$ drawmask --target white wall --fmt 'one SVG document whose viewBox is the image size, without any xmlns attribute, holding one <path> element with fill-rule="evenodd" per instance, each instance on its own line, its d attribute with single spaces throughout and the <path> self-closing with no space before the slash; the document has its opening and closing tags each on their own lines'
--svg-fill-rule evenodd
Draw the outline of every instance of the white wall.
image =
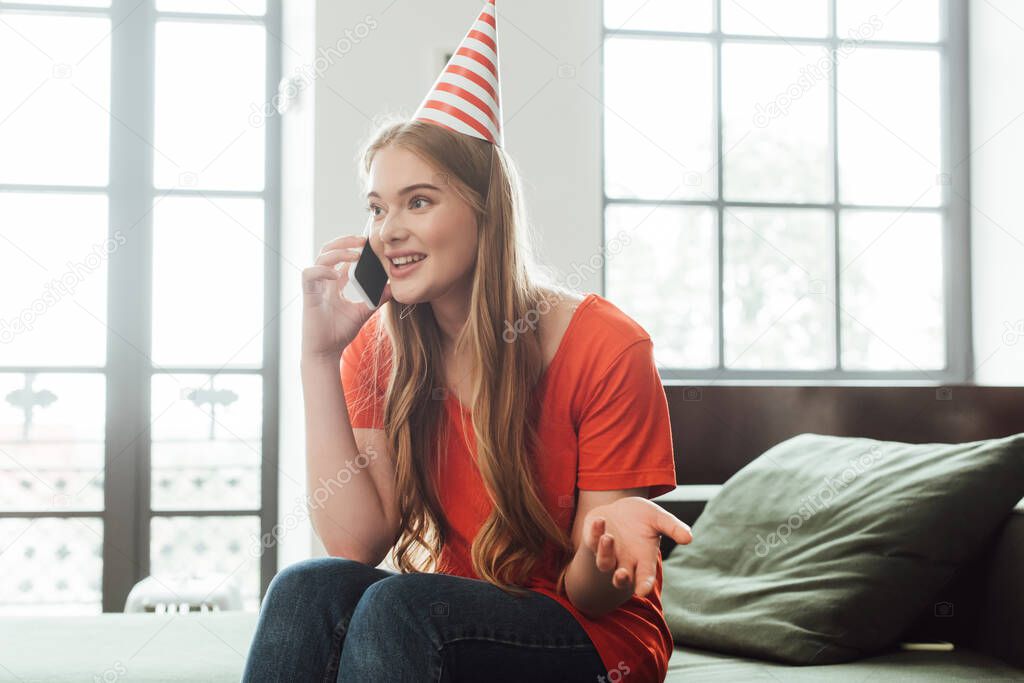
<svg viewBox="0 0 1024 683">
<path fill-rule="evenodd" d="M 302 88 L 282 118 L 281 291 L 281 359 L 279 375 L 279 427 L 278 526 L 274 535 L 279 568 L 313 555 L 317 541 L 311 529 L 305 507 L 305 431 L 299 365 L 301 334 L 301 269 L 311 261 L 314 242 L 314 204 L 313 184 L 315 91 L 311 88 Z M 315 27 L 315 0 L 289 0 L 283 4 L 282 38 L 288 47 L 282 47 L 283 74 L 303 73 L 299 68 L 313 63 Z"/>
<path fill-rule="evenodd" d="M 1024 330 L 1024 160 L 1024 4 L 1017 0 L 970 0 L 970 131 L 972 262 L 973 278 L 972 282 L 975 378 L 979 384 L 1024 385 L 1024 337 L 1008 333 L 1007 326 Z"/>
</svg>

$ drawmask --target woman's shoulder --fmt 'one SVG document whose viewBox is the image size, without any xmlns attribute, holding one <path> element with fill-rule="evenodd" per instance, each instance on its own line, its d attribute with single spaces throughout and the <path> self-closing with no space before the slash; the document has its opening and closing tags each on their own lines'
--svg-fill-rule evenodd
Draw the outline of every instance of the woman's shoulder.
<svg viewBox="0 0 1024 683">
<path fill-rule="evenodd" d="M 557 378 L 551 384 L 554 397 L 568 406 L 573 423 L 578 427 L 585 414 L 597 412 L 612 415 L 637 408 L 658 393 L 652 389 L 660 386 L 661 380 L 654 361 L 652 340 L 646 329 L 612 301 L 596 293 L 589 293 L 579 301 L 559 356 Z"/>
<path fill-rule="evenodd" d="M 651 340 L 648 332 L 629 315 L 611 301 L 596 293 L 591 292 L 583 295 L 562 293 L 555 297 L 557 303 L 552 305 L 553 317 L 549 329 L 565 328 L 561 335 L 553 331 L 545 344 L 549 349 L 548 357 L 554 354 L 564 355 L 568 364 L 576 366 L 586 374 L 595 372 L 608 365 L 626 349 L 642 340 Z M 554 344 L 550 337 L 560 337 L 555 351 L 549 347 Z"/>
<path fill-rule="evenodd" d="M 573 321 L 574 332 L 580 345 L 602 351 L 606 353 L 616 354 L 625 348 L 641 340 L 650 340 L 650 335 L 644 327 L 612 301 L 596 293 L 589 293 L 582 300 L 576 313 L 577 319 Z"/>
</svg>

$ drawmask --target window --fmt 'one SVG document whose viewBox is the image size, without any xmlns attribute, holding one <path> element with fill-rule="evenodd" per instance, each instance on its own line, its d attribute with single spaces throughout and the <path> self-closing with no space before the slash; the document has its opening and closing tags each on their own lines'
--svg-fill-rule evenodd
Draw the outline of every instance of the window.
<svg viewBox="0 0 1024 683">
<path fill-rule="evenodd" d="M 603 58 L 605 291 L 658 340 L 657 361 L 666 378 L 897 378 L 967 381 L 970 350 L 968 315 L 965 8 L 961 0 L 813 0 L 748 2 L 744 0 L 605 0 Z"/>
<path fill-rule="evenodd" d="M 259 0 L 25 0 L 0 3 L 0 253 L 0 576 L 0 614 L 81 614 L 123 610 L 129 589 L 144 577 L 203 576 L 237 588 L 244 608 L 254 610 L 276 570 L 275 553 L 264 544 L 277 515 L 277 374 L 279 126 L 268 105 L 279 78 L 279 3 Z"/>
</svg>

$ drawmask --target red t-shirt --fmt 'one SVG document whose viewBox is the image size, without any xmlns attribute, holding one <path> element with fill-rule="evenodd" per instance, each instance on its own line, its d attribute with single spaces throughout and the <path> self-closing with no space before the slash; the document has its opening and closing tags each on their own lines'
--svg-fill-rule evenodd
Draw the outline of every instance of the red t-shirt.
<svg viewBox="0 0 1024 683">
<path fill-rule="evenodd" d="M 653 343 L 646 331 L 607 299 L 591 292 L 578 305 L 555 354 L 537 386 L 541 403 L 538 431 L 541 454 L 537 461 L 541 499 L 560 528 L 570 535 L 576 506 L 576 489 L 609 490 L 648 486 L 650 498 L 675 489 L 676 477 L 667 400 L 653 357 Z M 555 585 L 561 569 L 548 552 L 524 587 L 552 597 L 574 615 L 592 640 L 613 680 L 617 672 L 633 681 L 664 681 L 673 643 L 661 606 L 662 568 L 660 553 L 654 587 L 645 598 L 634 595 L 613 611 L 596 620 L 582 615 Z M 491 505 L 475 462 L 475 439 L 471 438 L 471 411 L 449 392 L 445 401 L 449 436 L 439 462 L 438 494 L 451 527 L 437 571 L 477 579 L 470 560 L 471 541 L 487 517 Z M 374 313 L 342 355 L 341 376 L 352 427 L 383 428 L 383 388 L 387 380 L 386 362 L 378 366 L 378 394 L 370 395 L 371 382 L 360 361 L 369 341 L 373 340 L 379 312 Z"/>
</svg>

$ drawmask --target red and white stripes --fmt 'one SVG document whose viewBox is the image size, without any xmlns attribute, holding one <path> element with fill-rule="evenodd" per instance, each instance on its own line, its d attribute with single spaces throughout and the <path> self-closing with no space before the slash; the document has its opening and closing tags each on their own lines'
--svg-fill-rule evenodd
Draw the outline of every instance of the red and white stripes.
<svg viewBox="0 0 1024 683">
<path fill-rule="evenodd" d="M 430 92 L 420 105 L 413 118 L 432 122 L 462 133 L 487 140 L 501 147 L 502 136 L 495 0 L 487 0 L 482 11 L 433 85 Z"/>
</svg>

